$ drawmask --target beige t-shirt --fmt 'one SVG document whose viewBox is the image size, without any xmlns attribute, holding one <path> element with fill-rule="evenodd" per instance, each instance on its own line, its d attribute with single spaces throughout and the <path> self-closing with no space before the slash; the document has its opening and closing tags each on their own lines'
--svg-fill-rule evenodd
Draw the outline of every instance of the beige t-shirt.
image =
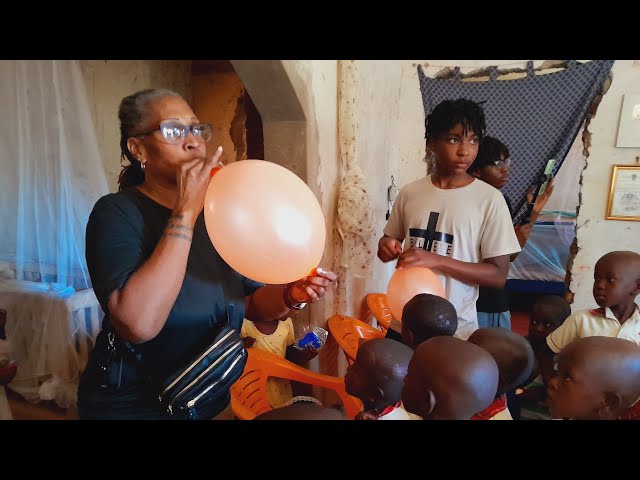
<svg viewBox="0 0 640 480">
<path fill-rule="evenodd" d="M 291 317 L 279 322 L 275 331 L 269 335 L 261 333 L 255 326 L 253 322 L 245 318 L 242 325 L 241 332 L 241 337 L 252 337 L 256 340 L 252 347 L 261 350 L 266 351 L 284 358 L 286 354 L 287 347 L 295 342 L 295 337 L 293 323 Z M 277 408 L 281 406 L 292 398 L 292 388 L 289 380 L 275 377 L 269 377 L 267 381 L 267 395 L 272 408 Z"/>
<path fill-rule="evenodd" d="M 430 175 L 402 187 L 384 231 L 385 235 L 404 241 L 404 249 L 417 247 L 464 262 L 479 263 L 484 259 L 520 252 L 520 248 L 506 202 L 500 191 L 477 179 L 466 186 L 454 189 L 441 189 L 433 185 Z M 449 301 L 455 306 L 458 316 L 458 328 L 454 336 L 465 340 L 478 328 L 476 306 L 479 290 L 478 285 L 471 285 L 439 273 Z"/>
</svg>

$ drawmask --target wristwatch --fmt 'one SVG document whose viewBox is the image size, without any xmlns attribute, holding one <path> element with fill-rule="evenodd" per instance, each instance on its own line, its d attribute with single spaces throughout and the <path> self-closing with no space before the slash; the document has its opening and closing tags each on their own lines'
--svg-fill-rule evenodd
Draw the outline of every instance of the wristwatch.
<svg viewBox="0 0 640 480">
<path fill-rule="evenodd" d="M 283 300 L 285 305 L 290 309 L 297 310 L 301 310 L 306 306 L 306 302 L 294 303 L 289 302 L 291 298 L 290 294 L 290 290 L 293 284 L 294 283 L 290 283 L 285 286 L 283 293 Z"/>
</svg>

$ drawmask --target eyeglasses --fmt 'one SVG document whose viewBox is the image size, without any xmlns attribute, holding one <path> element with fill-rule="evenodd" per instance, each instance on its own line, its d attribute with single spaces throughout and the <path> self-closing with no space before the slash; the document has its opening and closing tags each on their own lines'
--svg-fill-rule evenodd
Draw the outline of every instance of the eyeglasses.
<svg viewBox="0 0 640 480">
<path fill-rule="evenodd" d="M 495 168 L 509 168 L 511 163 L 511 158 L 507 158 L 503 160 L 497 160 L 487 165 L 487 166 Z"/>
<path fill-rule="evenodd" d="M 199 138 L 206 142 L 210 140 L 212 135 L 212 128 L 210 124 L 201 123 L 188 126 L 175 122 L 162 122 L 159 127 L 136 136 L 139 137 L 149 135 L 159 130 L 167 143 L 172 144 L 182 143 L 190 131 L 194 136 Z"/>
</svg>

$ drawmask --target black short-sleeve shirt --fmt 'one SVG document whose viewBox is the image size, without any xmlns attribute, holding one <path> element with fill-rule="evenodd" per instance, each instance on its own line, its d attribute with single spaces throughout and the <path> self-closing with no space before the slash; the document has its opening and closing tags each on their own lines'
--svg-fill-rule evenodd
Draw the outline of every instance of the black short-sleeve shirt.
<svg viewBox="0 0 640 480">
<path fill-rule="evenodd" d="M 244 315 L 244 298 L 264 284 L 246 278 L 232 269 L 220 256 L 212 244 L 205 225 L 202 211 L 194 227 L 192 243 L 182 286 L 164 326 L 158 335 L 150 341 L 134 346 L 142 355 L 146 364 L 162 377 L 179 367 L 185 356 L 189 356 L 220 323 L 228 321 L 239 331 Z M 160 239 L 172 211 L 134 189 L 103 196 L 95 205 L 88 222 L 86 234 L 86 257 L 89 271 L 95 293 L 105 313 L 103 326 L 109 323 L 108 299 L 112 292 L 123 287 L 132 274 L 150 257 Z"/>
</svg>

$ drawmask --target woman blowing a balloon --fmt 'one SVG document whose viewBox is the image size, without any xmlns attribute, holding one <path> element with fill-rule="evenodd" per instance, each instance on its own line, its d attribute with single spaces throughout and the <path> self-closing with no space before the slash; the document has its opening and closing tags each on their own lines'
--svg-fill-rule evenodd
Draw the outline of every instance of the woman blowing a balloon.
<svg viewBox="0 0 640 480">
<path fill-rule="evenodd" d="M 240 274 L 224 261 L 212 244 L 205 225 L 203 208 L 212 170 L 217 166 L 222 150 L 220 146 L 212 157 L 207 155 L 205 145 L 211 138 L 211 126 L 200 122 L 182 96 L 167 90 L 144 90 L 124 98 L 119 107 L 122 157 L 130 162 L 119 175 L 119 192 L 99 198 L 90 216 L 86 232 L 86 258 L 94 290 L 105 315 L 102 328 L 81 378 L 78 393 L 80 419 L 172 419 L 161 407 L 157 398 L 163 380 L 181 366 L 181 362 L 203 338 L 228 321 L 237 331 L 244 317 L 260 320 L 274 320 L 321 298 L 336 277 L 334 273 L 318 269 L 311 275 L 285 285 L 265 285 Z M 109 346 L 116 339 L 134 346 L 137 356 L 117 356 Z M 232 418 L 228 402 L 209 414 L 218 419 Z"/>
</svg>

